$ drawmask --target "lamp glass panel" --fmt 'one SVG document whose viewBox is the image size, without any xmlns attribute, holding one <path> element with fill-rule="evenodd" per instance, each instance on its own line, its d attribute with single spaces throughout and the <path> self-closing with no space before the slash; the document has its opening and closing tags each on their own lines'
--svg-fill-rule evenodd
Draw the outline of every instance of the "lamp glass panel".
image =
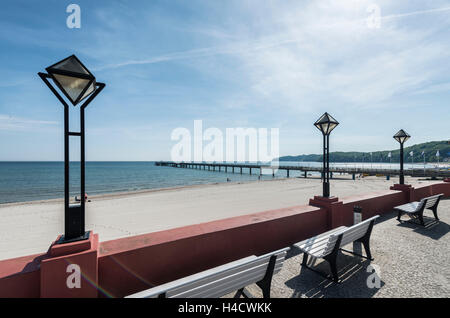
<svg viewBox="0 0 450 318">
<path fill-rule="evenodd" d="M 73 102 L 75 101 L 89 83 L 89 79 L 85 79 L 77 78 L 69 76 L 57 74 L 53 74 L 54 77 L 56 81 L 57 81 Z"/>
<path fill-rule="evenodd" d="M 410 137 L 411 136 L 404 131 L 405 130 L 401 130 L 395 134 L 394 137 L 398 142 L 402 144 L 407 141 Z"/>
<path fill-rule="evenodd" d="M 72 57 L 69 58 L 53 66 L 52 68 L 73 72 L 89 75 L 89 72 L 78 62 L 76 58 Z"/>
<path fill-rule="evenodd" d="M 337 123 L 330 123 L 328 130 L 328 133 L 332 133 L 331 132 L 337 125 Z"/>
<path fill-rule="evenodd" d="M 319 129 L 321 131 L 322 131 L 321 126 L 322 125 L 315 123 L 317 124 L 314 124 L 318 130 Z"/>
<path fill-rule="evenodd" d="M 93 82 L 88 88 L 80 100 L 80 101 L 84 99 L 94 92 L 95 88 L 95 82 Z"/>
<path fill-rule="evenodd" d="M 321 129 L 322 133 L 326 135 L 328 134 L 329 124 L 330 123 L 325 123 L 321 124 Z"/>
</svg>

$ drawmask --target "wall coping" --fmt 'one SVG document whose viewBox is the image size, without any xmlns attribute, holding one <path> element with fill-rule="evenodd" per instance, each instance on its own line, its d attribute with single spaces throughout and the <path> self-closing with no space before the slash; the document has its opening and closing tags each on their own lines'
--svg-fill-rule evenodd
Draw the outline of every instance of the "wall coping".
<svg viewBox="0 0 450 318">
<path fill-rule="evenodd" d="M 308 213 L 321 210 L 321 208 L 305 205 L 284 208 L 249 214 L 211 221 L 209 222 L 190 225 L 166 230 L 117 239 L 108 241 L 100 242 L 99 251 L 99 258 L 142 248 L 153 245 L 157 245 L 184 239 L 189 237 L 205 235 L 209 233 L 224 231 L 233 228 L 237 228 L 287 217 L 302 213 Z"/>
<path fill-rule="evenodd" d="M 376 197 L 378 197 L 386 195 L 390 195 L 398 193 L 402 193 L 402 191 L 398 190 L 385 190 L 381 191 L 375 191 L 367 193 L 349 196 L 341 198 L 341 200 L 343 204 L 347 204 L 352 202 L 366 200 Z"/>
<path fill-rule="evenodd" d="M 10 259 L 0 260 L 0 279 L 4 278 L 18 274 L 21 274 L 36 271 L 40 268 L 40 262 L 47 257 L 47 253 L 40 253 L 42 254 L 37 254 L 19 257 Z"/>
</svg>

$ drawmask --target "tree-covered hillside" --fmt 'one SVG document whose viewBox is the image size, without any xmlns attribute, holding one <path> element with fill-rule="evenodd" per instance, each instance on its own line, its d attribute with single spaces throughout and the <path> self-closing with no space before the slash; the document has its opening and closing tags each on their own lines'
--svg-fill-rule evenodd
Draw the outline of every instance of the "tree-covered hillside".
<svg viewBox="0 0 450 318">
<path fill-rule="evenodd" d="M 438 150 L 440 155 L 439 160 L 441 162 L 445 161 L 450 162 L 450 141 L 434 141 L 432 142 L 423 143 L 410 146 L 404 148 L 404 157 L 405 162 L 410 162 L 411 160 L 410 152 L 413 151 L 413 162 L 423 162 L 424 159 L 422 153 L 424 150 L 425 156 L 425 162 L 437 162 L 438 160 L 436 154 Z M 394 150 L 376 151 L 372 152 L 372 157 L 370 152 L 330 152 L 330 162 L 390 162 L 388 155 L 391 151 L 391 162 L 399 162 L 399 148 Z M 279 161 L 307 161 L 318 162 L 322 161 L 322 154 L 308 154 L 310 155 L 287 156 L 280 157 Z"/>
</svg>

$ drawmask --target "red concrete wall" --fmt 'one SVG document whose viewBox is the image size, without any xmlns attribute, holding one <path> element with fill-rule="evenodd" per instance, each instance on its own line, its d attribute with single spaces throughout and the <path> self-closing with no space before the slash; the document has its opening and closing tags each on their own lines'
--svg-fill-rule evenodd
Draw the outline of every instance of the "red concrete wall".
<svg viewBox="0 0 450 318">
<path fill-rule="evenodd" d="M 414 190 L 414 201 L 418 201 L 423 198 L 429 196 L 443 193 L 445 197 L 450 197 L 450 182 L 445 182 L 447 183 L 437 183 L 430 185 L 416 186 Z"/>
<path fill-rule="evenodd" d="M 342 222 L 340 225 L 348 226 L 353 224 L 353 206 L 359 206 L 362 208 L 363 219 L 366 219 L 376 215 L 384 214 L 392 211 L 394 207 L 408 202 L 405 197 L 404 193 L 399 191 L 384 191 L 360 196 L 342 198 L 343 204 L 340 213 Z"/>
<path fill-rule="evenodd" d="M 444 182 L 442 183 L 438 183 L 434 184 L 431 186 L 432 190 L 432 194 L 438 194 L 443 193 L 446 198 L 450 197 L 450 182 Z"/>
<path fill-rule="evenodd" d="M 228 262 L 251 255 L 260 255 L 281 248 L 285 247 L 326 230 L 326 210 L 309 206 L 300 206 L 227 219 L 165 231 L 105 242 L 100 244 L 99 269 L 99 284 L 102 289 L 99 296 L 111 296 L 118 297 L 123 296 L 204 270 Z"/>
<path fill-rule="evenodd" d="M 39 266 L 40 262 L 44 256 L 42 253 L 37 255 L 33 255 L 0 261 L 0 298 L 35 298 L 40 297 L 40 277 Z"/>
</svg>

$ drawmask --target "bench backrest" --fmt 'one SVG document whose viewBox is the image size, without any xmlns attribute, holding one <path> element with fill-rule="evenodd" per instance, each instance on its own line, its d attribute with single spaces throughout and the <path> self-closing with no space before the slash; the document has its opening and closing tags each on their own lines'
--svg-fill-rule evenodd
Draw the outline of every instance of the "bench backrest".
<svg viewBox="0 0 450 318">
<path fill-rule="evenodd" d="M 379 217 L 379 214 L 370 218 L 338 232 L 333 234 L 334 238 L 335 236 L 334 243 L 337 239 L 342 233 L 342 238 L 340 243 L 340 247 L 344 246 L 361 238 L 364 237 L 369 229 L 370 225 L 375 219 Z M 331 252 L 335 245 L 328 247 L 327 245 L 328 251 L 326 252 Z"/>
<path fill-rule="evenodd" d="M 274 274 L 280 271 L 287 252 L 289 248 L 286 248 L 257 257 L 252 256 L 201 272 L 157 287 L 128 296 L 126 297 L 135 298 L 155 298 L 162 295 L 168 298 L 214 298 L 222 296 L 262 280 L 265 276 L 272 256 L 275 261 Z"/>
<path fill-rule="evenodd" d="M 424 205 L 424 208 L 431 208 L 435 206 L 439 201 L 439 200 L 443 195 L 444 194 L 440 194 L 436 195 L 424 198 L 419 202 L 421 202 L 420 206 Z"/>
</svg>

